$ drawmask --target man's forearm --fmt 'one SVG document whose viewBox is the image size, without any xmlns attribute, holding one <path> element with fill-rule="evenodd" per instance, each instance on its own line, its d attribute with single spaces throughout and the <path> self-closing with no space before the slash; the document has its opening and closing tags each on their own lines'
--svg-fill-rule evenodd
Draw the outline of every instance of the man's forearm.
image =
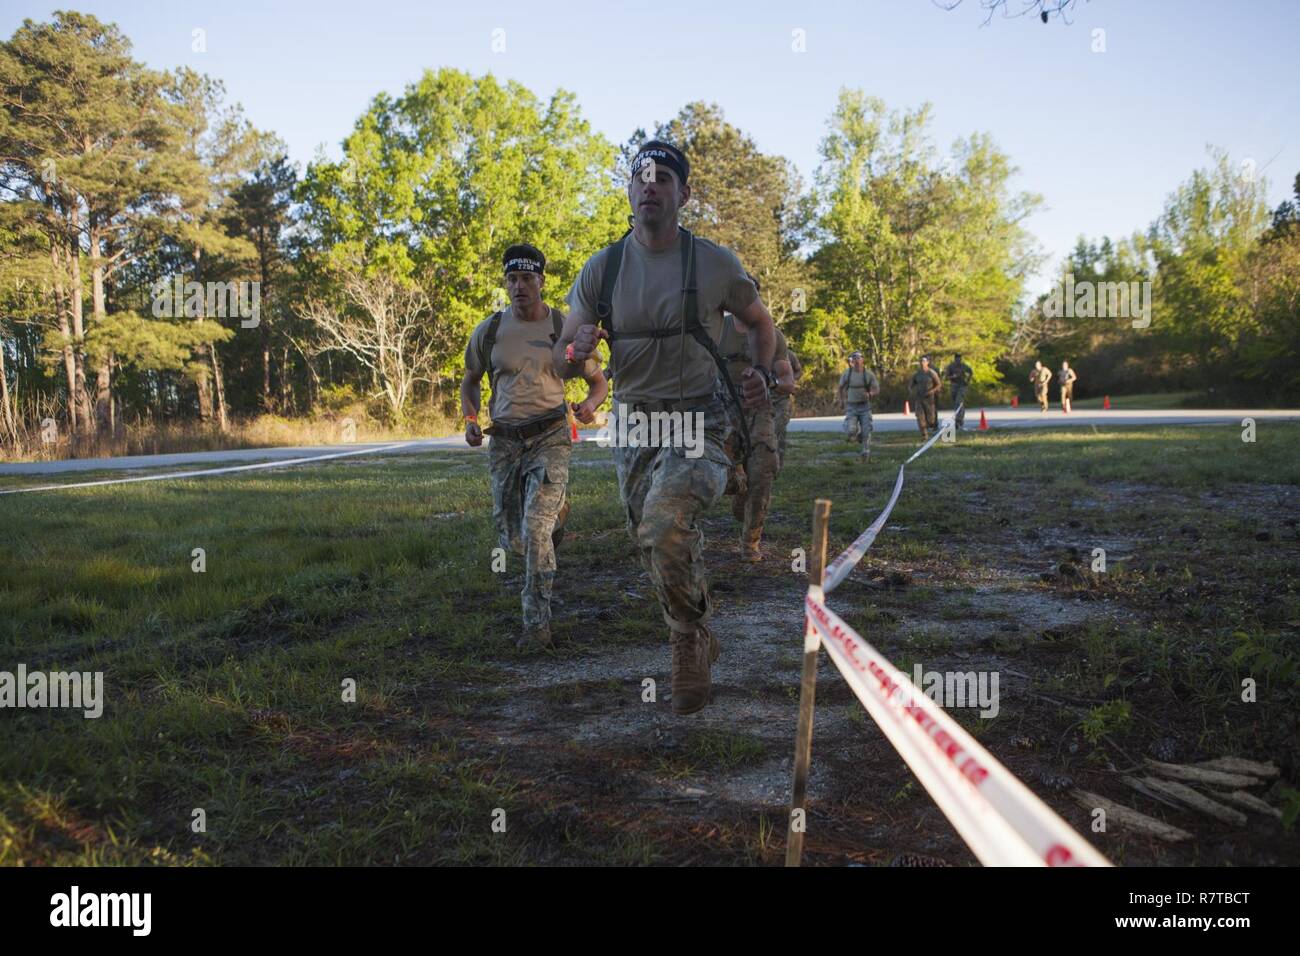
<svg viewBox="0 0 1300 956">
<path fill-rule="evenodd" d="M 770 316 L 764 313 L 765 321 L 760 321 L 748 327 L 747 335 L 749 354 L 754 357 L 752 365 L 760 365 L 771 370 L 776 348 L 776 334 L 775 325 Z"/>
<path fill-rule="evenodd" d="M 608 382 L 602 371 L 598 371 L 592 375 L 585 376 L 585 380 L 589 386 L 587 400 L 595 408 L 600 406 L 604 401 L 608 393 Z"/>
<path fill-rule="evenodd" d="M 468 383 L 463 380 L 460 389 L 461 409 L 462 417 L 477 417 L 481 404 L 481 387 L 478 382 Z"/>
<path fill-rule="evenodd" d="M 553 369 L 557 375 L 566 380 L 580 375 L 582 371 L 582 365 L 578 363 L 572 363 L 567 360 L 566 351 L 573 339 L 566 329 L 558 339 L 553 347 L 552 355 Z"/>
</svg>

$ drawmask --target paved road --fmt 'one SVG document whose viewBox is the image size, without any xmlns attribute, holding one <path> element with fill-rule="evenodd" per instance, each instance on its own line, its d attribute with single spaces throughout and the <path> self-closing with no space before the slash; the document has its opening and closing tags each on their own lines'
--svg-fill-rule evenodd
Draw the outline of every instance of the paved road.
<svg viewBox="0 0 1300 956">
<path fill-rule="evenodd" d="M 201 466 L 210 468 L 244 463 L 310 459 L 347 453 L 362 454 L 369 450 L 385 449 L 384 454 L 406 454 L 440 450 L 469 450 L 460 436 L 398 442 L 362 443 L 347 445 L 248 449 L 208 452 L 0 464 L 0 475 L 37 475 L 118 470 L 167 469 L 178 466 Z M 1032 410 L 1003 407 L 986 410 L 990 428 L 1010 428 L 1155 425 L 1238 424 L 1247 416 L 1259 422 L 1300 420 L 1300 410 L 1196 410 L 1124 411 L 1116 408 L 1108 411 L 1082 411 L 1066 416 L 1055 410 L 1045 414 Z M 792 419 L 789 430 L 796 432 L 831 432 L 840 429 L 841 417 L 819 417 Z M 916 431 L 915 418 L 898 413 L 881 413 L 874 416 L 875 429 L 881 432 Z M 967 429 L 975 428 L 979 420 L 979 409 L 967 414 Z M 594 431 L 583 431 L 585 439 L 594 440 Z"/>
</svg>

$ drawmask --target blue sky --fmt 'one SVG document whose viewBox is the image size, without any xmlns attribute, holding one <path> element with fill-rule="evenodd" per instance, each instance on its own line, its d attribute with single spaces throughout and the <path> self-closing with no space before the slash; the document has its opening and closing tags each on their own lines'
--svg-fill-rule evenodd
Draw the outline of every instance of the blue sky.
<svg viewBox="0 0 1300 956">
<path fill-rule="evenodd" d="M 136 57 L 159 69 L 186 64 L 221 79 L 255 124 L 278 133 L 303 165 L 322 144 L 331 156 L 376 92 L 398 92 L 427 68 L 450 66 L 517 80 L 544 97 L 560 86 L 575 93 L 586 117 L 613 142 L 671 115 L 693 98 L 713 101 L 765 151 L 787 156 L 810 183 L 818 158 L 817 148 L 841 86 L 860 87 L 895 108 L 934 103 L 934 138 L 941 147 L 972 131 L 987 131 L 1021 170 L 1015 185 L 1043 196 L 1047 207 L 1026 223 L 1055 261 L 1082 235 L 1123 236 L 1148 225 L 1176 185 L 1207 160 L 1206 144 L 1226 147 L 1237 162 L 1250 158 L 1270 181 L 1270 206 L 1286 198 L 1300 166 L 1300 1 L 1283 0 L 1080 0 L 1066 23 L 997 18 L 986 27 L 979 0 L 966 0 L 949 13 L 930 0 L 645 2 L 421 3 L 413 0 L 213 2 L 88 2 L 51 4 L 6 0 L 0 27 L 6 37 L 27 17 L 42 20 L 66 5 L 118 24 L 133 41 Z M 206 53 L 191 50 L 195 28 L 206 30 Z M 791 50 L 794 29 L 805 31 L 806 53 Z M 492 33 L 504 28 L 505 51 L 492 52 Z M 1105 30 L 1105 53 L 1093 52 L 1095 29 Z"/>
</svg>

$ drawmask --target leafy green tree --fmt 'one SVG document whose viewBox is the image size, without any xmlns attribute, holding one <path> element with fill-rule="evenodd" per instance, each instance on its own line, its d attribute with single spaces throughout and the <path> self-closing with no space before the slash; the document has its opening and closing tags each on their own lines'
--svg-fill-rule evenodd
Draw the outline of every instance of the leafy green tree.
<svg viewBox="0 0 1300 956">
<path fill-rule="evenodd" d="M 342 162 L 318 161 L 309 166 L 300 187 L 304 227 L 299 264 L 318 304 L 331 301 L 345 318 L 350 308 L 358 324 L 369 321 L 357 313 L 356 295 L 344 295 L 345 286 L 356 290 L 358 277 L 420 288 L 429 316 L 422 334 L 432 340 L 427 377 L 435 394 L 458 376 L 466 340 L 475 323 L 503 304 L 501 253 L 512 243 L 528 240 L 548 255 L 546 298 L 561 302 L 586 257 L 622 233 L 627 200 L 612 177 L 615 147 L 589 129 L 571 94 L 561 91 L 544 103 L 522 85 L 445 69 L 427 73 L 398 98 L 380 94 L 344 142 Z M 371 366 L 373 392 L 391 392 L 391 383 L 376 380 Z"/>
<path fill-rule="evenodd" d="M 928 137 L 931 108 L 889 113 L 882 101 L 855 90 L 843 90 L 821 147 L 822 161 L 817 174 L 819 215 L 814 237 L 819 246 L 812 259 L 818 283 L 817 303 L 842 323 L 847 343 L 863 349 L 873 367 L 888 374 L 902 373 L 922 354 L 961 351 L 975 370 L 976 381 L 992 385 L 999 378 L 994 363 L 1010 332 L 1013 310 L 1036 259 L 1022 222 L 1042 201 L 1037 196 L 1011 192 L 1008 182 L 1016 170 L 986 136 L 976 134 L 956 143 L 949 159 L 940 160 Z"/>
<path fill-rule="evenodd" d="M 260 289 L 260 319 L 255 356 L 251 362 L 245 353 L 239 366 L 243 370 L 245 409 L 256 407 L 264 411 L 287 410 L 288 382 L 293 373 L 289 351 L 292 340 L 292 317 L 286 304 L 291 292 L 291 265 L 286 254 L 287 234 L 292 224 L 292 203 L 298 175 L 281 149 L 277 155 L 261 161 L 251 177 L 230 193 L 231 202 L 223 216 L 223 225 L 232 234 L 241 236 L 252 244 L 256 258 L 255 273 Z M 277 354 L 279 358 L 280 398 L 278 402 L 272 389 L 272 370 Z"/>
<path fill-rule="evenodd" d="M 186 196 L 203 187 L 206 171 L 185 149 L 186 117 L 182 104 L 170 95 L 178 78 L 148 69 L 131 58 L 129 42 L 116 27 L 78 13 L 60 12 L 48 25 L 26 21 L 0 49 L 0 147 L 6 188 L 26 216 L 50 238 L 51 276 L 58 320 L 57 346 L 72 352 L 69 396 L 73 427 L 108 432 L 113 420 L 112 383 L 114 369 L 124 363 L 153 367 L 210 342 L 220 328 L 202 329 L 171 322 L 149 322 L 135 309 L 109 307 L 110 286 L 121 273 L 149 252 L 156 239 L 177 223 Z M 88 290 L 92 304 L 88 321 L 83 301 Z"/>
<path fill-rule="evenodd" d="M 1204 372 L 1223 364 L 1237 347 L 1239 336 L 1249 328 L 1249 314 L 1238 283 L 1250 255 L 1267 224 L 1266 182 L 1252 173 L 1250 167 L 1234 168 L 1225 150 L 1211 149 L 1212 166 L 1195 171 L 1167 200 L 1163 212 L 1148 233 L 1157 268 L 1153 322 L 1171 355 L 1193 362 Z"/>
<path fill-rule="evenodd" d="M 1271 225 L 1248 255 L 1238 288 L 1249 315 L 1249 325 L 1237 338 L 1232 360 L 1235 375 L 1255 394 L 1277 403 L 1293 403 L 1300 398 L 1300 174 L 1294 180 L 1294 198 L 1281 203 L 1273 213 Z"/>
</svg>

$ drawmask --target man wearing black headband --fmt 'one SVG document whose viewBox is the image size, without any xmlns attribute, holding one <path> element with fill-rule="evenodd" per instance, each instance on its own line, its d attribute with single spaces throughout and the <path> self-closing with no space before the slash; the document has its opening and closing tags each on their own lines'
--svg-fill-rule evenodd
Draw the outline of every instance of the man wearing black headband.
<svg viewBox="0 0 1300 956">
<path fill-rule="evenodd" d="M 486 372 L 491 387 L 490 468 L 494 513 L 502 547 L 525 557 L 525 579 L 522 593 L 524 632 L 519 647 L 550 646 L 550 599 L 556 565 L 555 553 L 568 511 L 566 492 L 571 448 L 563 381 L 552 365 L 551 350 L 563 322 L 563 314 L 542 302 L 545 256 L 534 246 L 522 244 L 509 247 L 502 260 L 511 305 L 476 326 L 465 352 L 465 374 L 461 384 L 461 406 L 467 422 L 465 435 L 468 445 L 481 446 L 484 432 L 478 424 L 481 378 Z M 589 386 L 588 398 L 573 410 L 583 423 L 591 422 L 608 389 L 598 363 L 591 360 L 580 369 Z"/>
<path fill-rule="evenodd" d="M 628 234 L 587 261 L 569 294 L 570 313 L 554 352 L 556 371 L 568 378 L 580 373 L 601 338 L 609 338 L 618 414 L 682 414 L 704 423 L 704 441 L 698 457 L 690 457 L 682 447 L 614 447 L 615 463 L 628 526 L 653 581 L 672 643 L 672 706 L 677 714 L 693 713 L 709 703 L 710 667 L 719 650 L 707 626 L 711 607 L 702 559 L 703 535 L 696 520 L 724 494 L 730 463 L 725 446 L 731 427 L 716 356 L 723 308 L 734 314 L 749 336 L 753 363 L 734 386 L 748 408 L 767 403 L 775 341 L 774 322 L 734 253 L 679 228 L 679 209 L 690 198 L 690 162 L 679 149 L 661 141 L 645 142 L 633 162 L 627 193 L 635 224 Z"/>
</svg>

